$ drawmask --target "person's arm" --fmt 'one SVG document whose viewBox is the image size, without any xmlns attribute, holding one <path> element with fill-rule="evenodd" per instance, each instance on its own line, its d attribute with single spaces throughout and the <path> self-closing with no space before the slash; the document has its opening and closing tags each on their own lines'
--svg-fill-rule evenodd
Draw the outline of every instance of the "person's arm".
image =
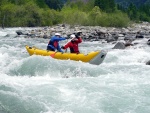
<svg viewBox="0 0 150 113">
<path fill-rule="evenodd" d="M 66 38 L 61 37 L 59 38 L 61 42 L 61 40 L 66 40 Z"/>
<path fill-rule="evenodd" d="M 76 40 L 77 43 L 81 43 L 82 42 L 82 38 L 81 37 L 77 37 L 78 40 Z"/>
<path fill-rule="evenodd" d="M 53 40 L 56 41 L 66 40 L 66 38 L 64 38 L 60 37 L 62 38 L 54 37 Z"/>
<path fill-rule="evenodd" d="M 68 42 L 67 44 L 63 46 L 63 49 L 68 49 L 66 48 L 70 47 L 71 42 Z"/>
<path fill-rule="evenodd" d="M 60 47 L 58 44 L 57 49 L 59 52 L 63 52 Z"/>
</svg>

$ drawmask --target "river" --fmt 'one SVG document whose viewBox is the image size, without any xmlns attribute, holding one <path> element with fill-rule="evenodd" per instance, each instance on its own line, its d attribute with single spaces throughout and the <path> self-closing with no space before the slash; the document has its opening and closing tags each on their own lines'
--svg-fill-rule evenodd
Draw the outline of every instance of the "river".
<svg viewBox="0 0 150 113">
<path fill-rule="evenodd" d="M 25 36 L 15 37 L 16 33 L 15 31 L 22 28 L 8 28 L 4 29 L 0 29 L 0 113 L 150 113 L 150 67 L 144 63 L 150 59 L 150 47 L 146 43 L 147 39 L 136 40 L 140 43 L 133 47 L 128 48 L 123 50 L 111 49 L 114 45 L 105 43 L 98 42 L 83 42 L 80 46 L 80 51 L 84 53 L 97 50 L 108 50 L 107 55 L 101 65 L 94 65 L 86 63 L 68 60 L 60 60 L 54 59 L 48 56 L 47 57 L 39 56 L 29 56 L 25 48 L 25 45 L 34 46 L 44 49 L 46 49 L 47 44 L 50 39 L 34 38 L 23 38 Z M 61 41 L 59 45 L 63 45 L 65 42 Z"/>
</svg>

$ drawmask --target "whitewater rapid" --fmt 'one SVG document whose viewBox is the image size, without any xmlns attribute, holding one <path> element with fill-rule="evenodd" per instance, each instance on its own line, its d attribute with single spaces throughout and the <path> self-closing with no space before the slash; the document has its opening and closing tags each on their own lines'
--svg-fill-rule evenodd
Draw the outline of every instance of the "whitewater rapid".
<svg viewBox="0 0 150 113">
<path fill-rule="evenodd" d="M 92 65 L 87 63 L 79 62 L 68 60 L 67 61 L 54 59 L 50 57 L 36 56 L 29 56 L 25 48 L 25 45 L 34 46 L 44 49 L 46 49 L 47 44 L 50 39 L 30 38 L 24 38 L 24 36 L 16 37 L 16 30 L 21 29 L 30 29 L 28 28 L 8 28 L 4 29 L 0 29 L 0 113 L 150 113 L 150 67 L 144 64 L 150 59 L 150 46 L 146 45 L 147 39 L 142 39 L 136 40 L 139 44 L 128 48 L 124 50 L 113 50 L 110 48 L 114 47 L 114 44 L 110 44 L 98 42 L 83 42 L 80 46 L 80 51 L 86 54 L 91 51 L 102 50 L 107 50 L 108 52 L 106 57 L 101 65 Z M 60 44 L 62 45 L 66 42 L 62 42 Z"/>
</svg>

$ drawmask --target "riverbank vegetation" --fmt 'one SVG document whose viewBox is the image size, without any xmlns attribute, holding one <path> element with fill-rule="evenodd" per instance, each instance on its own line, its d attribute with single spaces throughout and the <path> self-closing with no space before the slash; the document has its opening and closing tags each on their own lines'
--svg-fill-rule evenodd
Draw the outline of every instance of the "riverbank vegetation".
<svg viewBox="0 0 150 113">
<path fill-rule="evenodd" d="M 107 27 L 111 26 L 116 27 L 127 27 L 130 23 L 132 21 L 137 21 L 135 22 L 144 21 L 150 21 L 149 6 L 143 6 L 139 8 L 137 8 L 132 4 L 127 8 L 123 8 L 122 6 L 118 5 L 112 0 L 91 0 L 88 2 L 84 2 L 79 0 L 75 2 L 71 2 L 69 1 L 65 3 L 61 1 L 57 0 L 26 0 L 1 0 L 0 3 L 0 26 L 4 28 L 5 27 L 28 27 L 45 26 L 49 26 L 59 24 L 81 25 L 89 26 L 103 26 Z"/>
</svg>

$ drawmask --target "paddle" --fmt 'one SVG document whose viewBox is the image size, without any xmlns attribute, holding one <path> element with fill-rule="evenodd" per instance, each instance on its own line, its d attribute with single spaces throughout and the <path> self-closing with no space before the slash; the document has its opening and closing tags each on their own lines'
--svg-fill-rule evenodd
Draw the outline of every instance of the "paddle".
<svg viewBox="0 0 150 113">
<path fill-rule="evenodd" d="M 66 45 L 72 40 L 76 38 L 77 37 L 72 37 L 74 38 L 68 39 L 70 40 L 66 42 L 68 43 L 64 44 Z M 67 49 L 65 49 L 65 54 L 67 51 Z"/>
<path fill-rule="evenodd" d="M 54 58 L 54 57 L 57 52 L 58 51 L 54 52 L 55 53 L 49 55 L 53 58 Z"/>
</svg>

